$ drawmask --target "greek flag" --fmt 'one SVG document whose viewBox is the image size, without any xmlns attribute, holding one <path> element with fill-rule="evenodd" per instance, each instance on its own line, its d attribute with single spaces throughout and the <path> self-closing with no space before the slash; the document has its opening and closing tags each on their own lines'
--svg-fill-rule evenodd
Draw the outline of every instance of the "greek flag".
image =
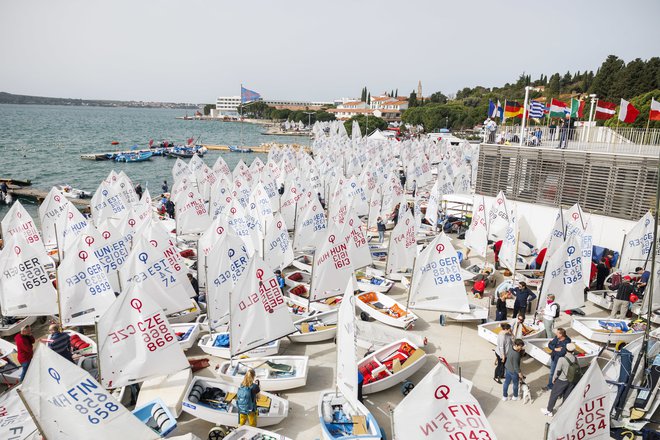
<svg viewBox="0 0 660 440">
<path fill-rule="evenodd" d="M 529 107 L 529 117 L 532 118 L 538 119 L 543 117 L 544 115 L 545 107 L 544 103 L 538 101 L 532 100 L 531 101 Z"/>
<path fill-rule="evenodd" d="M 261 95 L 258 93 L 254 91 L 244 88 L 241 84 L 241 103 L 244 103 L 243 104 L 259 100 L 261 99 Z"/>
</svg>

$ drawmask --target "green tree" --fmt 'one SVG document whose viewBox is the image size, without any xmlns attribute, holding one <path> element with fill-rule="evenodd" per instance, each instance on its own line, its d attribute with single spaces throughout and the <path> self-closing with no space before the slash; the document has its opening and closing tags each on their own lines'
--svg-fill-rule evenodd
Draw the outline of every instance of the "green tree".
<svg viewBox="0 0 660 440">
<path fill-rule="evenodd" d="M 609 55 L 598 70 L 593 79 L 589 92 L 596 94 L 599 98 L 609 100 L 614 100 L 619 97 L 612 95 L 613 87 L 618 78 L 625 66 L 624 61 L 613 55 Z"/>
<path fill-rule="evenodd" d="M 412 91 L 410 95 L 409 94 L 408 105 L 410 107 L 414 107 L 418 106 L 417 96 L 415 91 Z"/>
<path fill-rule="evenodd" d="M 357 121 L 361 131 L 362 135 L 368 135 L 377 129 L 384 130 L 388 128 L 388 124 L 384 119 L 373 116 L 367 116 L 363 114 L 354 116 L 343 123 L 349 136 L 352 134 L 352 127 L 353 121 Z"/>
<path fill-rule="evenodd" d="M 215 108 L 215 104 L 205 104 L 203 108 L 203 114 L 206 116 L 210 115 L 211 110 Z"/>
<path fill-rule="evenodd" d="M 433 93 L 429 98 L 430 102 L 435 103 L 445 104 L 446 103 L 448 99 L 446 95 L 445 95 L 440 91 Z"/>
<path fill-rule="evenodd" d="M 560 76 L 557 72 L 550 77 L 550 78 L 548 82 L 547 91 L 548 96 L 553 97 L 555 97 L 559 95 L 561 87 L 560 80 Z"/>
</svg>

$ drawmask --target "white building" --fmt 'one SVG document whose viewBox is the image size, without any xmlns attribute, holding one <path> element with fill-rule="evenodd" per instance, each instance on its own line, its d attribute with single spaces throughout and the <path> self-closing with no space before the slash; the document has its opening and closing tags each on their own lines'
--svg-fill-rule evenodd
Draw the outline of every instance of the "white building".
<svg viewBox="0 0 660 440">
<path fill-rule="evenodd" d="M 324 107 L 333 105 L 332 102 L 299 101 L 287 100 L 267 100 L 259 99 L 268 105 L 279 109 L 288 108 L 295 110 L 305 109 L 314 110 L 318 110 Z M 215 112 L 211 113 L 215 117 L 221 117 L 225 116 L 232 117 L 239 117 L 238 108 L 241 103 L 241 96 L 226 96 L 217 98 Z"/>
</svg>

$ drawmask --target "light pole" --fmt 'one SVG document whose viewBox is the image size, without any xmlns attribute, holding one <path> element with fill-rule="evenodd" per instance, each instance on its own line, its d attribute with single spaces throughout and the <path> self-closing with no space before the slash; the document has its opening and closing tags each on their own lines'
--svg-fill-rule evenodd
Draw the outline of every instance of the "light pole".
<svg viewBox="0 0 660 440">
<path fill-rule="evenodd" d="M 314 112 L 302 112 L 307 115 L 308 115 L 308 121 L 309 139 L 309 146 L 311 146 L 311 139 L 312 135 L 311 124 L 311 115 L 316 113 Z"/>
<path fill-rule="evenodd" d="M 595 106 L 597 103 L 598 99 L 596 94 L 589 94 L 591 106 L 590 107 L 590 111 L 588 124 L 586 134 L 586 142 L 590 142 L 590 131 L 593 120 Z"/>
</svg>

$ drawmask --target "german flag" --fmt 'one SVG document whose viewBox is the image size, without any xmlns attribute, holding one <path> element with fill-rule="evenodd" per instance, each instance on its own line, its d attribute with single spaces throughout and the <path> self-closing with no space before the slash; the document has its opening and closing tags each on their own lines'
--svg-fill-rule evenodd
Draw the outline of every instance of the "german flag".
<svg viewBox="0 0 660 440">
<path fill-rule="evenodd" d="M 512 117 L 522 118 L 523 114 L 523 106 L 519 103 L 515 101 L 505 101 L 505 107 L 504 114 L 505 118 L 514 118 Z"/>
</svg>

